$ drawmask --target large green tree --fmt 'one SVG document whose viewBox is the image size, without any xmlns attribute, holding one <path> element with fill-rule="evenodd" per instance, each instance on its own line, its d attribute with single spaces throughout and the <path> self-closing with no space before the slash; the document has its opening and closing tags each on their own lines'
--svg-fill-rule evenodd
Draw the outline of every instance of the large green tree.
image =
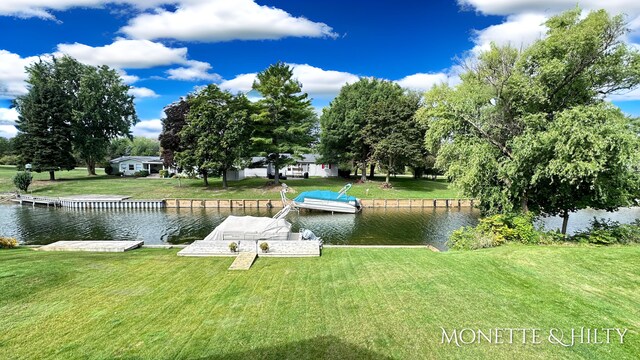
<svg viewBox="0 0 640 360">
<path fill-rule="evenodd" d="M 548 35 L 523 51 L 494 45 L 477 59 L 466 64 L 466 71 L 461 77 L 462 83 L 454 88 L 445 85 L 437 86 L 425 94 L 425 106 L 418 115 L 428 126 L 427 145 L 438 152 L 437 165 L 469 196 L 480 198 L 483 210 L 491 212 L 519 209 L 545 214 L 560 214 L 564 216 L 563 232 L 566 228 L 570 211 L 588 207 L 611 210 L 628 204 L 634 177 L 631 154 L 638 149 L 638 138 L 633 136 L 629 119 L 604 102 L 608 95 L 636 87 L 640 82 L 640 54 L 621 42 L 626 30 L 622 17 L 611 17 L 604 11 L 594 11 L 583 17 L 579 8 L 548 19 Z"/>
<path fill-rule="evenodd" d="M 415 114 L 419 107 L 420 97 L 413 93 L 407 93 L 397 84 L 390 83 L 385 87 L 389 90 L 386 97 L 371 105 L 367 110 L 367 123 L 363 131 L 368 134 L 367 139 L 372 150 L 371 159 L 377 161 L 386 172 L 386 182 L 390 183 L 390 174 L 396 169 L 402 169 L 406 166 L 420 161 L 424 152 L 423 140 L 425 135 L 425 127 L 416 120 Z"/>
<path fill-rule="evenodd" d="M 321 135 L 319 150 L 325 160 L 340 163 L 351 162 L 362 168 L 361 180 L 366 181 L 367 164 L 378 162 L 389 172 L 395 165 L 404 165 L 409 158 L 418 158 L 418 153 L 422 153 L 420 135 L 424 133 L 424 127 L 416 124 L 414 114 L 418 106 L 419 98 L 404 91 L 401 87 L 394 83 L 377 79 L 363 78 L 354 83 L 345 85 L 337 96 L 324 111 L 320 119 Z"/>
<path fill-rule="evenodd" d="M 280 62 L 259 73 L 253 84 L 253 89 L 257 91 L 262 95 L 262 99 L 257 103 L 258 112 L 253 116 L 254 130 L 252 139 L 255 150 L 267 158 L 274 168 L 275 172 L 275 183 L 279 184 L 279 169 L 293 160 L 283 155 L 288 153 L 295 157 L 309 151 L 309 147 L 314 140 L 313 135 L 314 125 L 317 120 L 307 93 L 302 93 L 302 85 L 293 76 L 292 67 Z"/>
<path fill-rule="evenodd" d="M 16 137 L 16 146 L 23 164 L 31 164 L 33 170 L 37 172 L 47 171 L 51 180 L 55 180 L 55 171 L 74 169 L 76 161 L 73 155 L 72 142 L 72 135 L 74 94 L 70 92 L 67 82 L 67 58 L 55 59 L 49 61 L 41 60 L 31 65 L 26 67 L 28 90 L 27 94 L 17 97 L 14 102 L 19 115 L 16 125 L 19 132 Z"/>
<path fill-rule="evenodd" d="M 130 127 L 138 121 L 133 101 L 134 97 L 127 92 L 131 88 L 124 83 L 116 71 L 106 66 L 95 67 L 78 64 L 76 65 L 81 69 L 77 94 L 77 102 L 74 108 L 73 135 L 75 150 L 86 163 L 89 175 L 95 175 L 96 162 L 103 160 L 107 154 L 110 141 L 115 138 L 129 134 Z"/>
<path fill-rule="evenodd" d="M 210 173 L 222 175 L 223 188 L 227 189 L 227 172 L 239 161 L 244 157 L 248 156 L 251 143 L 252 123 L 251 125 L 252 105 L 244 94 L 233 95 L 227 91 L 220 90 L 218 86 L 211 84 L 193 96 L 189 99 L 190 107 L 186 123 L 179 134 L 183 148 L 176 155 L 176 160 L 181 167 L 188 169 L 196 169 L 203 176 L 205 185 L 208 186 L 208 177 Z"/>
<path fill-rule="evenodd" d="M 160 153 L 160 143 L 157 139 L 152 139 L 140 136 L 137 136 L 132 138 L 124 137 L 120 137 L 112 140 L 109 145 L 108 156 L 111 159 L 123 156 L 158 156 Z"/>
</svg>

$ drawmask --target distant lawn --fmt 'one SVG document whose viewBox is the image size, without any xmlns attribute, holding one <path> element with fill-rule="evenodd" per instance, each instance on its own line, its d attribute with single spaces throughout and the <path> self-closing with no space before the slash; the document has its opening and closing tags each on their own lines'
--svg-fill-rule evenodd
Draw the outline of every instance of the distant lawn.
<svg viewBox="0 0 640 360">
<path fill-rule="evenodd" d="M 279 187 L 266 186 L 268 180 L 263 178 L 248 178 L 241 181 L 229 182 L 230 190 L 222 190 L 221 179 L 211 179 L 209 188 L 205 188 L 201 179 L 187 179 L 180 182 L 176 179 L 164 179 L 126 178 L 103 175 L 88 177 L 85 169 L 76 169 L 71 171 L 56 172 L 56 181 L 52 182 L 48 181 L 48 173 L 34 173 L 35 180 L 30 189 L 34 195 L 49 196 L 64 196 L 86 194 L 102 194 L 125 195 L 141 199 L 182 198 L 256 199 L 279 199 Z M 427 198 L 460 198 L 459 192 L 443 179 L 433 180 L 421 179 L 416 181 L 407 175 L 392 179 L 393 189 L 381 189 L 380 186 L 385 179 L 381 176 L 373 181 L 362 184 L 355 184 L 348 194 L 364 199 Z M 309 178 L 283 181 L 296 192 L 319 189 L 339 191 L 350 180 L 339 178 Z M 17 173 L 14 166 L 0 166 L 0 192 L 16 191 L 11 179 Z M 293 192 L 288 196 L 294 196 Z"/>
<path fill-rule="evenodd" d="M 640 351 L 640 246 L 614 247 L 540 247 L 506 246 L 482 251 L 437 253 L 411 249 L 326 249 L 322 257 L 301 259 L 258 259 L 251 270 L 244 272 L 227 272 L 232 258 L 180 258 L 174 250 L 136 250 L 125 254 L 43 253 L 28 250 L 0 250 L 0 359 L 325 359 L 529 359 L 583 358 L 588 359 L 636 359 Z M 541 345 L 504 344 L 500 345 L 478 344 L 459 347 L 441 343 L 441 328 L 514 328 L 567 329 L 580 327 L 629 328 L 624 344 L 554 346 L 545 341 Z"/>
</svg>

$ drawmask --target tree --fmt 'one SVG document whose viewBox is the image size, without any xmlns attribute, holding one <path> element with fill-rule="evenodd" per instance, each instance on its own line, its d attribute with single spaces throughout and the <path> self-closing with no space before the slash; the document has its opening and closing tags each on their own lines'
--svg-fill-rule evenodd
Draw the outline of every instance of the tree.
<svg viewBox="0 0 640 360">
<path fill-rule="evenodd" d="M 247 156 L 251 140 L 251 104 L 244 94 L 233 95 L 227 91 L 222 91 L 216 85 L 211 84 L 190 98 L 190 110 L 187 116 L 187 122 L 179 134 L 182 144 L 182 150 L 176 154 L 177 163 L 182 167 L 190 169 L 196 169 L 203 175 L 205 186 L 208 186 L 209 172 L 222 175 L 223 187 L 227 189 L 227 173 L 243 156 Z"/>
<path fill-rule="evenodd" d="M 421 158 L 423 154 L 424 125 L 417 122 L 414 116 L 419 106 L 420 99 L 418 95 L 411 93 L 407 93 L 397 84 L 389 83 L 387 87 L 389 91 L 387 96 L 369 107 L 367 114 L 368 122 L 364 129 L 368 135 L 367 140 L 372 150 L 372 160 L 378 161 L 386 171 L 386 183 L 390 183 L 390 174 L 394 169 L 403 168 L 408 164 Z"/>
<path fill-rule="evenodd" d="M 181 150 L 181 143 L 179 134 L 186 123 L 186 118 L 190 108 L 189 96 L 186 97 L 165 107 L 164 110 L 166 117 L 161 120 L 162 124 L 162 131 L 159 136 L 161 151 L 161 156 L 166 167 L 170 167 L 175 166 L 174 155 Z"/>
<path fill-rule="evenodd" d="M 128 94 L 129 86 L 124 83 L 116 71 L 106 66 L 94 67 L 77 64 L 82 69 L 77 97 L 77 106 L 74 110 L 73 132 L 75 149 L 86 163 L 89 175 L 95 175 L 96 162 L 103 160 L 107 153 L 110 140 L 120 136 L 128 135 L 131 126 L 138 122 L 133 101 L 133 96 Z"/>
<path fill-rule="evenodd" d="M 353 162 L 362 168 L 361 180 L 366 181 L 367 164 L 376 160 L 380 160 L 387 166 L 401 155 L 396 151 L 401 151 L 395 144 L 406 143 L 401 132 L 407 130 L 406 126 L 397 127 L 397 131 L 389 132 L 400 121 L 411 121 L 412 114 L 412 106 L 417 107 L 418 99 L 414 97 L 416 105 L 411 105 L 408 97 L 398 85 L 391 82 L 376 79 L 362 78 L 357 83 L 344 85 L 339 94 L 324 111 L 320 119 L 321 131 L 321 138 L 319 150 L 325 160 L 338 163 Z M 422 141 L 416 139 L 413 149 L 417 148 Z M 379 143 L 384 139 L 384 143 Z"/>
<path fill-rule="evenodd" d="M 76 167 L 72 149 L 72 124 L 73 114 L 72 109 L 73 95 L 67 88 L 64 67 L 64 59 L 53 58 L 52 62 L 41 60 L 31 65 L 26 67 L 28 89 L 28 93 L 15 99 L 14 104 L 19 114 L 16 126 L 19 132 L 16 137 L 16 146 L 21 156 L 23 164 L 29 162 L 32 166 L 32 170 L 38 172 L 47 171 L 51 181 L 55 180 L 55 172 L 61 169 L 70 170 Z"/>
<path fill-rule="evenodd" d="M 314 141 L 312 133 L 316 118 L 308 95 L 302 92 L 302 85 L 293 76 L 292 68 L 283 63 L 279 62 L 259 73 L 253 84 L 253 89 L 259 92 L 263 97 L 258 103 L 258 113 L 253 116 L 254 130 L 252 141 L 255 148 L 262 155 L 267 157 L 275 170 L 275 183 L 279 184 L 279 169 L 293 160 L 282 154 L 291 153 L 293 158 L 309 151 L 309 145 Z"/>
<path fill-rule="evenodd" d="M 124 137 L 114 138 L 109 144 L 107 156 L 111 159 L 123 156 L 158 156 L 160 153 L 160 143 L 157 139 L 152 139 L 140 136 L 137 136 L 132 138 Z"/>
<path fill-rule="evenodd" d="M 0 137 L 0 157 L 2 157 L 6 155 L 12 155 L 13 153 L 13 144 L 11 140 L 3 137 Z"/>
<path fill-rule="evenodd" d="M 639 138 L 633 136 L 629 120 L 605 103 L 606 95 L 635 88 L 640 82 L 640 53 L 628 48 L 620 39 L 626 32 L 622 17 L 611 17 L 604 11 L 591 12 L 584 19 L 579 8 L 548 19 L 548 36 L 523 51 L 493 45 L 474 62 L 465 64 L 466 71 L 461 77 L 462 83 L 454 88 L 444 85 L 435 87 L 424 95 L 425 106 L 418 115 L 428 126 L 426 141 L 431 150 L 438 149 L 437 165 L 469 196 L 480 198 L 484 212 L 512 211 L 517 208 L 546 215 L 561 214 L 565 217 L 564 231 L 570 211 L 589 207 L 611 210 L 630 203 L 629 188 L 633 177 L 631 151 L 637 151 Z"/>
</svg>

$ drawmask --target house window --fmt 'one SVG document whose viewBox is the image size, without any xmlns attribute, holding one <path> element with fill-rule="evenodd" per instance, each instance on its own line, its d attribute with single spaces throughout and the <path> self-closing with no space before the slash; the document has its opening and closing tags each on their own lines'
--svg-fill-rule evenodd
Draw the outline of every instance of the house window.
<svg viewBox="0 0 640 360">
<path fill-rule="evenodd" d="M 134 164 L 129 164 L 129 170 L 132 171 L 134 170 Z"/>
<path fill-rule="evenodd" d="M 120 167 L 122 172 L 126 171 L 127 166 L 125 165 L 127 164 L 120 164 Z"/>
</svg>

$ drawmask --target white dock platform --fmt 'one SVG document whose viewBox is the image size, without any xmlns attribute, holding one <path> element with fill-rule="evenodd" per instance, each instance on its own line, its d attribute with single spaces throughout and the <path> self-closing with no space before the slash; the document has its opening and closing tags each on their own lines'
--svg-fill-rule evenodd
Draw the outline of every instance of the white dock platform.
<svg viewBox="0 0 640 360">
<path fill-rule="evenodd" d="M 142 241 L 60 241 L 40 247 L 36 250 L 43 251 L 76 251 L 99 252 L 123 252 L 141 247 L 144 242 Z"/>
</svg>

